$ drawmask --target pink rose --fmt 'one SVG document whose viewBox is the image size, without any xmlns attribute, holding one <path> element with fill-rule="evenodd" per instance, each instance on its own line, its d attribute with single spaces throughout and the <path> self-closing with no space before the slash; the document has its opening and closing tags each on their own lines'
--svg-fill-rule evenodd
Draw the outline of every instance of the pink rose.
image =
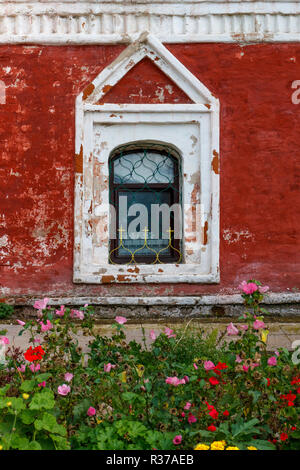
<svg viewBox="0 0 300 470">
<path fill-rule="evenodd" d="M 188 420 L 189 424 L 195 423 L 197 420 L 197 418 L 191 413 L 189 413 Z"/>
<path fill-rule="evenodd" d="M 117 316 L 116 315 L 115 320 L 117 323 L 122 325 L 123 324 L 127 322 L 127 319 L 125 317 L 121 316 Z"/>
<path fill-rule="evenodd" d="M 250 282 L 250 283 L 245 282 L 247 281 L 242 281 L 240 285 L 239 284 L 239 289 L 243 291 L 244 293 L 249 295 L 258 290 L 258 286 L 254 283 Z"/>
<path fill-rule="evenodd" d="M 170 338 L 174 337 L 175 339 L 176 335 L 174 334 L 173 333 L 173 329 L 171 329 L 167 327 L 166 326 L 164 331 L 165 335 L 167 335 L 168 338 Z"/>
<path fill-rule="evenodd" d="M 237 363 L 241 363 L 242 362 L 242 358 L 238 355 L 236 355 L 236 359 L 235 362 Z"/>
<path fill-rule="evenodd" d="M 41 310 L 46 309 L 47 305 L 49 301 L 49 298 L 44 298 L 44 299 L 40 301 L 36 301 L 34 304 L 34 308 L 38 310 Z"/>
<path fill-rule="evenodd" d="M 251 366 L 251 370 L 255 368 L 255 367 L 259 367 L 261 365 L 258 363 L 252 363 Z"/>
<path fill-rule="evenodd" d="M 264 322 L 260 320 L 255 320 L 253 324 L 253 328 L 257 330 L 265 328 L 265 326 L 266 326 Z"/>
<path fill-rule="evenodd" d="M 59 395 L 65 396 L 69 394 L 67 393 L 70 393 L 71 388 L 69 388 L 71 387 L 65 384 L 64 384 L 60 386 L 59 385 L 57 390 Z"/>
<path fill-rule="evenodd" d="M 106 364 L 104 364 L 104 372 L 108 372 L 108 374 L 111 370 L 111 369 L 116 367 L 116 365 L 113 365 L 110 363 Z"/>
<path fill-rule="evenodd" d="M 274 356 L 273 356 L 269 358 L 267 363 L 268 363 L 269 366 L 276 366 L 277 364 L 277 358 Z"/>
<path fill-rule="evenodd" d="M 26 323 L 20 320 L 16 320 L 19 325 L 24 326 L 25 324 Z"/>
<path fill-rule="evenodd" d="M 46 382 L 44 381 L 40 383 L 39 382 L 38 387 L 45 387 L 46 386 Z"/>
<path fill-rule="evenodd" d="M 178 379 L 178 377 L 174 376 L 176 377 L 167 377 L 165 381 L 168 384 L 172 384 L 170 385 L 177 386 L 182 384 L 186 384 L 185 379 Z"/>
<path fill-rule="evenodd" d="M 4 345 L 9 345 L 9 340 L 6 336 L 2 336 L 1 338 L 0 336 L 0 342 Z"/>
<path fill-rule="evenodd" d="M 92 407 L 89 407 L 88 411 L 87 409 L 87 415 L 90 416 L 94 416 L 96 413 L 96 409 Z"/>
<path fill-rule="evenodd" d="M 40 364 L 36 364 L 38 365 L 31 364 L 29 367 L 30 369 L 33 373 L 39 371 L 40 369 Z"/>
<path fill-rule="evenodd" d="M 240 329 L 244 331 L 247 331 L 248 329 L 248 325 L 240 325 Z"/>
<path fill-rule="evenodd" d="M 56 310 L 56 315 L 58 316 L 62 316 L 60 317 L 64 316 L 65 310 L 65 309 L 64 305 L 61 305 L 59 310 Z"/>
<path fill-rule="evenodd" d="M 184 407 L 185 410 L 189 410 L 192 405 L 191 402 L 187 402 L 185 406 Z"/>
<path fill-rule="evenodd" d="M 177 445 L 181 444 L 182 440 L 182 435 L 176 435 L 173 440 L 173 444 L 176 445 Z"/>
<path fill-rule="evenodd" d="M 204 364 L 204 368 L 206 371 L 213 370 L 215 367 L 214 363 L 211 361 L 205 361 Z"/>
<path fill-rule="evenodd" d="M 233 324 L 232 321 L 227 327 L 227 333 L 229 336 L 233 336 L 238 335 L 239 331 L 238 330 Z"/>
<path fill-rule="evenodd" d="M 150 331 L 149 337 L 150 335 L 150 339 L 154 341 L 156 339 L 156 335 L 153 329 Z"/>
<path fill-rule="evenodd" d="M 45 332 L 51 329 L 53 326 L 49 320 L 48 319 L 45 325 L 43 322 L 40 322 L 41 327 L 41 331 L 44 332 Z"/>
<path fill-rule="evenodd" d="M 258 290 L 258 286 L 254 283 L 251 282 L 244 285 L 242 291 L 243 289 L 244 293 L 249 295 L 253 293 Z"/>
<path fill-rule="evenodd" d="M 269 286 L 259 286 L 258 288 L 259 292 L 263 294 L 264 293 L 265 293 L 269 290 Z"/>
<path fill-rule="evenodd" d="M 70 314 L 71 318 L 77 318 L 81 320 L 85 319 L 84 318 L 84 312 L 83 312 L 79 310 L 72 309 Z"/>
<path fill-rule="evenodd" d="M 195 364 L 197 363 L 193 363 L 193 366 L 196 371 L 198 368 L 199 367 Z"/>
<path fill-rule="evenodd" d="M 68 372 L 66 374 L 65 372 L 64 379 L 68 382 L 70 382 L 73 378 L 73 374 Z"/>
<path fill-rule="evenodd" d="M 248 370 L 249 368 L 250 367 L 244 364 L 243 367 L 243 369 L 246 373 Z"/>
</svg>

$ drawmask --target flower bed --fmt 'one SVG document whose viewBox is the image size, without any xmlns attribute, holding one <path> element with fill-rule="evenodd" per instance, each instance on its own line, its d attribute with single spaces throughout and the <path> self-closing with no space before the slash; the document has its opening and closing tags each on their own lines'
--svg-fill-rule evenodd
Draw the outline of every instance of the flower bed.
<svg viewBox="0 0 300 470">
<path fill-rule="evenodd" d="M 145 336 L 143 346 L 134 341 L 126 342 L 126 318 L 118 316 L 113 324 L 113 333 L 111 337 L 100 336 L 94 333 L 93 308 L 86 305 L 79 310 L 69 309 L 61 305 L 60 310 L 48 307 L 48 299 L 36 302 L 37 319 L 26 322 L 18 321 L 24 331 L 30 332 L 30 344 L 25 352 L 10 346 L 4 331 L 0 332 L 0 342 L 7 347 L 5 362 L 0 367 L 0 449 L 67 449 L 132 450 L 136 449 L 242 450 L 300 449 L 299 415 L 300 411 L 300 371 L 293 354 L 282 348 L 271 355 L 266 352 L 267 327 L 264 318 L 267 313 L 260 305 L 267 289 L 257 281 L 244 281 L 241 286 L 245 303 L 245 314 L 234 324 L 228 324 L 225 335 L 215 331 L 206 337 L 189 325 L 177 331 L 167 328 L 158 336 L 150 331 L 151 346 L 147 347 Z M 80 331 L 93 337 L 85 356 L 74 337 Z"/>
</svg>

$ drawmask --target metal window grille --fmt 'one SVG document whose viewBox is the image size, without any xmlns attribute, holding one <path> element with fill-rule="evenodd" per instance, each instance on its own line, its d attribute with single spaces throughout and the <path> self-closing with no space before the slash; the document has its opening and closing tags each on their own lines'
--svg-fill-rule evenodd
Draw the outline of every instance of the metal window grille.
<svg viewBox="0 0 300 470">
<path fill-rule="evenodd" d="M 114 151 L 109 162 L 110 188 L 110 204 L 115 208 L 116 226 L 116 237 L 110 240 L 109 262 L 113 264 L 149 264 L 178 263 L 182 262 L 181 243 L 181 236 L 175 233 L 176 217 L 181 217 L 181 212 L 176 214 L 171 207 L 181 207 L 180 183 L 181 177 L 180 159 L 178 154 L 172 149 L 161 144 L 150 143 L 138 144 L 125 145 Z M 159 212 L 163 207 L 168 210 Z"/>
</svg>

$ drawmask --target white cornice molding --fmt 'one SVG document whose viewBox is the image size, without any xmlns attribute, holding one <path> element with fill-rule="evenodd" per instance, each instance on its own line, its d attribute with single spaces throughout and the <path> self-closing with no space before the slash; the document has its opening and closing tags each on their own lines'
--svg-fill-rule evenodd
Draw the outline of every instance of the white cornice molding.
<svg viewBox="0 0 300 470">
<path fill-rule="evenodd" d="M 242 305 L 244 301 L 240 294 L 222 295 L 183 296 L 174 296 L 138 297 L 122 296 L 118 297 L 114 296 L 110 297 L 106 296 L 58 296 L 50 297 L 49 301 L 49 305 L 83 305 L 87 303 L 91 305 L 96 305 L 111 306 L 109 305 L 120 306 L 170 306 L 174 305 L 181 306 L 203 306 L 226 305 Z M 270 293 L 265 296 L 264 304 L 270 305 L 300 304 L 300 293 L 284 293 Z M 5 300 L 15 305 L 24 305 L 31 306 L 36 299 L 31 296 L 21 296 L 17 297 L 10 297 Z M 43 294 L 38 297 L 39 298 L 47 295 Z"/>
<path fill-rule="evenodd" d="M 128 43 L 135 39 L 142 31 L 147 31 L 156 36 L 160 41 L 168 43 L 213 42 L 236 42 L 240 43 L 265 42 L 300 42 L 300 1 L 272 0 L 264 1 L 242 0 L 229 1 L 219 0 L 161 0 L 152 2 L 151 0 L 92 0 L 36 1 L 26 2 L 19 0 L 0 0 L 0 44 L 55 44 L 59 45 L 74 44 L 105 44 Z"/>
</svg>

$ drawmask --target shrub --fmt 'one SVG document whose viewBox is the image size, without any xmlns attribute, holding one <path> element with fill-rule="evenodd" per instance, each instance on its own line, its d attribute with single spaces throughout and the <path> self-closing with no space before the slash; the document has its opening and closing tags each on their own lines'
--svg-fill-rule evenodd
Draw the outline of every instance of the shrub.
<svg viewBox="0 0 300 470">
<path fill-rule="evenodd" d="M 0 319 L 5 319 L 12 315 L 12 314 L 14 311 L 14 310 L 13 306 L 0 302 Z"/>
<path fill-rule="evenodd" d="M 216 330 L 208 335 L 189 324 L 174 331 L 169 328 L 156 337 L 154 331 L 149 332 L 152 342 L 148 348 L 145 336 L 143 346 L 135 341 L 126 341 L 126 317 L 116 317 L 111 336 L 102 336 L 94 332 L 93 308 L 87 305 L 78 310 L 62 307 L 58 310 L 48 307 L 47 298 L 34 304 L 38 312 L 37 319 L 24 323 L 21 333 L 30 332 L 29 348 L 22 355 L 13 348 L 7 351 L 6 360 L 0 371 L 0 409 L 0 445 L 4 449 L 88 449 L 107 450 L 160 449 L 231 450 L 300 449 L 299 411 L 300 375 L 298 366 L 293 364 L 291 352 L 283 348 L 270 355 L 266 349 L 267 328 L 262 314 L 268 314 L 261 306 L 266 290 L 258 281 L 252 280 L 241 284 L 246 311 L 235 324 L 230 323 L 222 334 Z M 92 337 L 87 354 L 83 353 L 78 343 L 78 331 Z"/>
</svg>

